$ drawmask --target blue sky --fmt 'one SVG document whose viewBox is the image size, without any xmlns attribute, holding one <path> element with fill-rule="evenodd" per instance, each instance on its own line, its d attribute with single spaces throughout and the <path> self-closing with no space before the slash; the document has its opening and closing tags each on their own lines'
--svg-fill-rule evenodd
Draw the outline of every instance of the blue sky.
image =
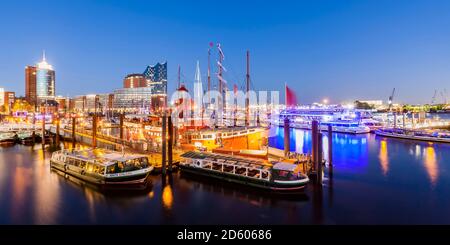
<svg viewBox="0 0 450 245">
<path fill-rule="evenodd" d="M 439 91 L 450 90 L 450 1 L 383 0 L 298 1 L 144 1 L 133 0 L 71 1 L 67 0 L 51 1 L 19 1 L 2 1 L 0 20 L 0 86 L 15 91 L 20 95 L 24 93 L 24 66 L 38 62 L 45 48 L 48 60 L 56 69 L 57 95 L 72 95 L 109 92 L 122 86 L 122 78 L 129 73 L 143 72 L 146 66 L 160 61 L 168 61 L 170 91 L 176 82 L 178 64 L 182 66 L 183 80 L 190 85 L 193 81 L 196 61 L 200 61 L 204 82 L 206 78 L 207 51 L 209 42 L 221 42 L 226 58 L 224 64 L 228 71 L 225 76 L 228 81 L 243 86 L 245 77 L 245 51 L 251 50 L 251 72 L 253 88 L 257 90 L 283 90 L 284 82 L 295 90 L 300 103 L 319 101 L 326 97 L 332 102 L 350 101 L 356 99 L 387 99 L 393 87 L 397 87 L 397 101 L 411 103 L 429 103 L 435 89 Z"/>
</svg>

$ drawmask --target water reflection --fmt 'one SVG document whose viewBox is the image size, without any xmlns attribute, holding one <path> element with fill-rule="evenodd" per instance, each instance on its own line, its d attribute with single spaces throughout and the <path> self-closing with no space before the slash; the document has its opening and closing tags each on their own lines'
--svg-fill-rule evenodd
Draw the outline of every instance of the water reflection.
<svg viewBox="0 0 450 245">
<path fill-rule="evenodd" d="M 386 176 L 389 169 L 389 162 L 387 145 L 387 141 L 385 140 L 381 140 L 380 143 L 380 147 L 379 158 L 382 171 L 383 175 L 385 175 Z"/>
<path fill-rule="evenodd" d="M 431 182 L 432 186 L 434 186 L 435 185 L 438 178 L 438 167 L 436 159 L 436 155 L 434 147 L 430 145 L 431 146 L 426 147 L 424 151 L 424 165 Z"/>
<path fill-rule="evenodd" d="M 172 209 L 173 201 L 173 196 L 171 183 L 172 175 L 170 174 L 168 175 L 169 181 L 169 183 L 166 182 L 166 176 L 163 176 L 162 192 L 162 202 L 164 209 L 169 211 Z"/>
</svg>

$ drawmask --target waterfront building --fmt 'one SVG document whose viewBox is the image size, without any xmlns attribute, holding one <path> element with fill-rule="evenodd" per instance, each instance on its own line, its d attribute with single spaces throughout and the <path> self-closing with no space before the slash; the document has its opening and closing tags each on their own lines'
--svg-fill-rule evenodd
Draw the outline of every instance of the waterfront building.
<svg viewBox="0 0 450 245">
<path fill-rule="evenodd" d="M 41 62 L 37 64 L 36 71 L 36 94 L 38 101 L 47 100 L 53 100 L 55 97 L 55 72 L 53 69 L 52 65 L 51 65 L 46 62 L 45 54 L 44 52 L 43 59 Z"/>
<path fill-rule="evenodd" d="M 144 75 L 142 74 L 129 74 L 124 78 L 123 87 L 124 88 L 134 88 L 143 87 L 147 87 L 147 81 Z"/>
<path fill-rule="evenodd" d="M 77 96 L 71 99 L 69 107 L 70 111 L 78 113 L 93 113 L 97 112 L 98 113 L 105 114 L 112 111 L 113 107 L 114 94 L 90 94 L 86 95 Z"/>
<path fill-rule="evenodd" d="M 130 74 L 125 77 L 123 83 L 123 89 L 119 89 L 114 92 L 114 109 L 117 111 L 126 111 L 126 112 L 147 110 L 153 113 L 158 114 L 162 112 L 167 103 L 167 62 L 163 63 L 158 63 L 153 66 L 147 66 L 145 70 L 142 74 Z"/>
<path fill-rule="evenodd" d="M 77 96 L 73 98 L 72 97 L 70 104 L 70 110 L 77 113 L 82 113 L 85 111 L 86 101 L 86 96 Z"/>
<path fill-rule="evenodd" d="M 148 66 L 144 72 L 144 75 L 147 80 L 147 87 L 150 87 L 152 91 L 151 100 L 151 110 L 157 114 L 161 112 L 167 103 L 167 62 L 163 63 L 164 64 L 158 63 L 153 66 Z"/>
<path fill-rule="evenodd" d="M 3 98 L 5 109 L 6 107 L 7 112 L 10 112 L 15 101 L 15 92 L 7 91 L 6 90 L 3 94 Z"/>
<path fill-rule="evenodd" d="M 114 91 L 114 98 L 113 107 L 116 112 L 135 113 L 139 112 L 142 113 L 149 113 L 151 106 L 153 93 L 151 87 L 142 87 L 138 88 L 126 88 L 118 89 Z"/>
<path fill-rule="evenodd" d="M 69 98 L 61 96 L 57 96 L 56 98 L 55 96 L 55 100 L 58 104 L 58 112 L 63 113 L 67 112 L 67 111 L 69 107 Z"/>
<path fill-rule="evenodd" d="M 36 92 L 36 67 L 34 66 L 26 66 L 25 69 L 25 97 L 26 101 L 32 105 L 36 105 L 37 101 Z"/>
<path fill-rule="evenodd" d="M 36 106 L 42 104 L 41 102 L 45 100 L 54 100 L 55 96 L 55 72 L 52 65 L 48 64 L 44 52 L 43 56 L 42 61 L 36 64 L 36 66 L 25 66 L 25 96 L 27 101 L 31 104 Z"/>
<path fill-rule="evenodd" d="M 0 106 L 3 106 L 5 103 L 5 93 L 4 88 L 0 88 Z"/>
</svg>

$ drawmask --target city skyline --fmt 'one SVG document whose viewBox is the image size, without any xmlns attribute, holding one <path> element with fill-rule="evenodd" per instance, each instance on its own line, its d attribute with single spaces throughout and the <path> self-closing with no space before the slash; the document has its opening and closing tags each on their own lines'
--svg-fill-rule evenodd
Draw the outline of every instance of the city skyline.
<svg viewBox="0 0 450 245">
<path fill-rule="evenodd" d="M 246 2 L 236 6 L 236 2 L 224 3 L 222 7 L 224 14 L 233 11 L 233 15 L 225 14 L 219 18 L 207 2 L 169 4 L 161 2 L 132 1 L 128 2 L 94 1 L 78 1 L 70 5 L 55 1 L 44 1 L 33 10 L 27 9 L 21 18 L 8 18 L 21 7 L 18 3 L 5 3 L 5 14 L 0 17 L 1 30 L 4 37 L 0 42 L 0 49 L 4 55 L 0 56 L 0 86 L 19 95 L 25 95 L 23 67 L 37 63 L 43 50 L 47 50 L 47 59 L 58 71 L 57 95 L 70 96 L 94 93 L 108 93 L 122 87 L 123 78 L 147 65 L 168 62 L 168 92 L 174 91 L 177 81 L 178 64 L 182 67 L 182 79 L 191 91 L 193 86 L 196 61 L 200 61 L 202 82 L 206 81 L 207 50 L 210 42 L 221 44 L 226 56 L 224 66 L 228 69 L 224 76 L 230 82 L 229 89 L 235 83 L 242 88 L 245 81 L 245 51 L 250 50 L 252 87 L 256 90 L 279 90 L 284 98 L 283 90 L 276 85 L 286 83 L 296 91 L 300 103 L 309 103 L 327 98 L 331 103 L 350 102 L 356 99 L 381 99 L 386 101 L 393 88 L 397 88 L 396 101 L 407 103 L 430 103 L 435 90 L 442 91 L 449 90 L 450 68 L 450 34 L 447 27 L 450 22 L 447 12 L 450 6 L 446 1 L 421 2 L 417 1 L 350 1 L 342 2 L 326 1 L 328 5 L 302 2 L 285 2 L 279 6 L 262 6 Z M 28 31 L 26 36 L 22 32 L 36 17 L 36 10 L 41 11 L 39 24 L 46 27 Z M 211 63 L 216 70 L 217 53 L 213 53 Z M 213 87 L 218 79 L 213 76 Z M 94 12 L 99 14 L 94 17 L 89 15 Z M 152 12 L 144 11 L 151 6 Z M 442 101 L 439 94 L 437 101 Z"/>
</svg>

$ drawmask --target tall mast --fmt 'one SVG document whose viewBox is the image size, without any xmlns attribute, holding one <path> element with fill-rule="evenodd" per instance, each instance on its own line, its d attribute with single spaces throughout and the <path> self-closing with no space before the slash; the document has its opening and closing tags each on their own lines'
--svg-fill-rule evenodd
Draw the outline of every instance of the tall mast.
<svg viewBox="0 0 450 245">
<path fill-rule="evenodd" d="M 180 76 L 181 72 L 181 67 L 179 64 L 178 69 L 178 90 L 180 88 L 181 84 L 180 80 L 181 81 L 180 77 L 181 75 Z"/>
<path fill-rule="evenodd" d="M 219 124 L 222 124 L 224 115 L 225 113 L 225 106 L 223 102 L 224 102 L 223 93 L 223 88 L 222 77 L 223 73 L 222 66 L 223 58 L 221 54 L 219 56 L 219 61 L 220 65 L 218 65 L 219 73 L 218 71 L 219 79 L 219 92 L 222 98 L 220 102 L 219 101 L 219 106 L 220 106 L 222 110 L 219 110 L 221 115 L 217 115 L 220 117 L 219 120 Z"/>
<path fill-rule="evenodd" d="M 210 60 L 211 48 L 209 48 L 208 51 L 208 65 L 207 78 L 208 82 L 207 87 L 209 93 L 211 89 L 211 83 L 210 68 L 211 70 L 210 64 Z M 208 103 L 210 99 L 209 96 L 208 94 L 208 96 Z"/>
<path fill-rule="evenodd" d="M 249 107 L 249 96 L 250 78 L 250 63 L 249 65 L 250 60 L 249 51 L 247 50 L 246 58 L 247 62 L 246 83 L 246 113 L 245 122 L 245 126 L 249 126 L 249 112 L 250 114 Z"/>
</svg>

